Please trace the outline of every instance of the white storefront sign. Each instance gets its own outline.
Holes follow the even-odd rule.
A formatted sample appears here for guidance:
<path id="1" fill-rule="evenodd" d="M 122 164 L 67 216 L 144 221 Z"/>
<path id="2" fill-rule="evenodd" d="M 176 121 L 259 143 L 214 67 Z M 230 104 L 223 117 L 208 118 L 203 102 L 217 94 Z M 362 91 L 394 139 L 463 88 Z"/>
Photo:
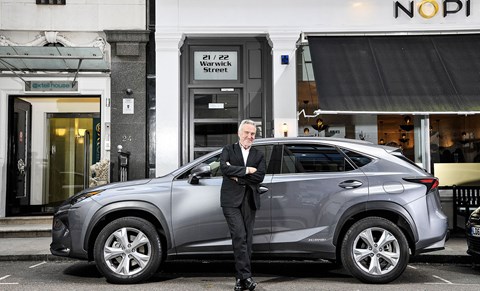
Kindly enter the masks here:
<path id="1" fill-rule="evenodd" d="M 237 75 L 238 68 L 237 53 L 236 51 L 195 51 L 194 54 L 194 80 L 237 80 L 238 76 Z"/>

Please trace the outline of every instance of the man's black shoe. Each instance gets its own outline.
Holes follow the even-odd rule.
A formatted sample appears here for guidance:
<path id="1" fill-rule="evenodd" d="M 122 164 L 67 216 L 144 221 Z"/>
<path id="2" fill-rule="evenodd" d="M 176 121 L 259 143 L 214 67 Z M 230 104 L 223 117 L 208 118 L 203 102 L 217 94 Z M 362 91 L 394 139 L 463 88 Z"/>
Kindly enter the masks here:
<path id="1" fill-rule="evenodd" d="M 248 278 L 244 280 L 243 281 L 243 285 L 245 289 L 243 290 L 247 289 L 251 291 L 255 289 L 257 285 L 257 284 L 253 279 L 253 278 L 249 277 L 251 278 Z"/>
<path id="2" fill-rule="evenodd" d="M 244 290 L 243 286 L 242 281 L 241 279 L 236 279 L 236 284 L 234 288 L 234 291 L 240 291 Z"/>

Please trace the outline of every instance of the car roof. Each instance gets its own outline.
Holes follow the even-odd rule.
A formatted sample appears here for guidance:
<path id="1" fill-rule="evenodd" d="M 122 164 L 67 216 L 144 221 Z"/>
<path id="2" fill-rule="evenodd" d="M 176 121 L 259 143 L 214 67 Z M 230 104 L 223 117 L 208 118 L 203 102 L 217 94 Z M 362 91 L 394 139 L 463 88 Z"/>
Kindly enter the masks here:
<path id="1" fill-rule="evenodd" d="M 402 152 L 399 148 L 382 145 L 373 144 L 372 142 L 361 140 L 344 138 L 324 137 L 278 137 L 274 138 L 258 138 L 254 140 L 254 145 L 284 143 L 316 143 L 321 142 L 326 143 L 331 145 L 346 146 L 359 145 L 357 146 L 368 147 L 373 150 L 382 149 L 388 152 Z M 171 174 L 176 175 L 185 168 L 190 166 L 197 161 L 197 159 L 182 166 L 170 173 Z M 199 159 L 207 158 L 207 156 L 212 156 L 216 154 L 221 148 L 216 149 L 211 152 L 203 156 L 198 158 Z"/>
<path id="2" fill-rule="evenodd" d="M 287 143 L 304 142 L 308 143 L 310 142 L 314 143 L 321 142 L 325 142 L 330 144 L 341 145 L 355 145 L 371 147 L 376 148 L 382 148 L 388 152 L 392 152 L 396 151 L 401 152 L 400 148 L 382 145 L 375 144 L 369 141 L 354 139 L 345 138 L 325 137 L 278 137 L 276 138 L 259 138 L 254 141 L 254 144 L 258 145 L 262 144 L 279 143 Z"/>

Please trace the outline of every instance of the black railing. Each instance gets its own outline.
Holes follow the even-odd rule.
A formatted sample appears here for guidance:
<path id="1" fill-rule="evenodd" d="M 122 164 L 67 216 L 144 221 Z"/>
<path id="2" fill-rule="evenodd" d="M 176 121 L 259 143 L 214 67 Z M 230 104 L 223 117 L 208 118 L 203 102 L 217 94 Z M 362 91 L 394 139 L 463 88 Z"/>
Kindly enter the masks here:
<path id="1" fill-rule="evenodd" d="M 459 186 L 453 185 L 453 205 L 454 203 L 453 212 L 453 230 L 461 229 L 465 229 L 465 223 L 471 214 L 476 208 L 480 207 L 480 186 Z"/>

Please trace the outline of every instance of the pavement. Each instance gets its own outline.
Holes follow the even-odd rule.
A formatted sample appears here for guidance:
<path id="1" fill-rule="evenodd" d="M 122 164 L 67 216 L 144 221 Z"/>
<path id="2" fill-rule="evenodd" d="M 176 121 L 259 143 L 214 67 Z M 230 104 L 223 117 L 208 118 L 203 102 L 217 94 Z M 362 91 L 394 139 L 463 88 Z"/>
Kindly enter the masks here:
<path id="1" fill-rule="evenodd" d="M 51 239 L 50 237 L 30 237 L 28 238 L 0 238 L 0 261 L 51 261 L 70 260 L 69 258 L 65 258 L 52 255 L 49 250 Z M 437 251 L 426 253 L 411 257 L 410 262 L 415 263 L 435 263 L 466 264 L 472 264 L 472 257 L 466 253 L 467 247 L 466 237 L 462 234 L 451 235 L 449 240 L 446 242 L 444 250 Z"/>

